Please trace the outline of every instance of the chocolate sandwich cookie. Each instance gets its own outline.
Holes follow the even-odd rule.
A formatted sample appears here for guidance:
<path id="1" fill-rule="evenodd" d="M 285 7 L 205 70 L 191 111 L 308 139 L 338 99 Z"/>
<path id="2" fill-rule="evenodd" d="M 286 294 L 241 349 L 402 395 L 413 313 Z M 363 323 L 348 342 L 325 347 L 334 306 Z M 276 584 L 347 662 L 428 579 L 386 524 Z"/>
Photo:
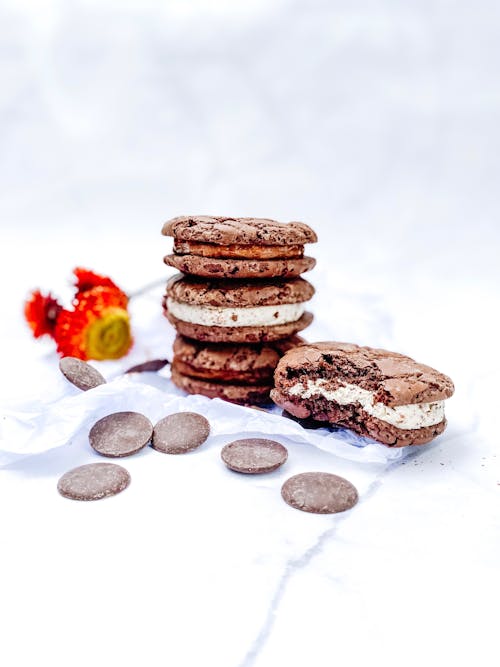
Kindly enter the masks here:
<path id="1" fill-rule="evenodd" d="M 165 263 L 185 273 L 208 278 L 242 279 L 293 278 L 313 268 L 316 262 L 313 258 L 304 256 L 304 244 L 318 241 L 315 232 L 305 224 L 297 222 L 283 223 L 268 219 L 215 217 L 207 216 L 181 216 L 166 222 L 161 233 L 174 237 L 173 253 L 164 258 Z"/>
<path id="2" fill-rule="evenodd" d="M 167 292 L 163 302 L 165 315 L 181 335 L 198 340 L 213 342 L 233 342 L 252 343 L 277 340 L 290 337 L 308 326 L 312 320 L 312 315 L 305 311 L 305 304 L 314 294 L 314 287 L 300 277 L 287 281 L 205 281 L 189 276 L 179 274 L 170 279 L 167 285 Z"/>
<path id="3" fill-rule="evenodd" d="M 279 360 L 286 351 L 306 342 L 298 336 L 274 342 L 251 345 L 241 344 L 208 343 L 188 339 L 178 335 L 174 343 L 171 380 L 180 388 L 192 394 L 199 394 L 214 398 L 220 398 L 240 404 L 269 402 L 270 391 L 273 386 L 273 374 Z"/>
<path id="4" fill-rule="evenodd" d="M 262 384 L 273 385 L 273 375 L 279 359 L 289 350 L 306 342 L 298 336 L 274 342 L 251 345 L 241 344 L 208 343 L 188 339 L 178 335 L 174 341 L 173 352 L 173 366 L 179 373 L 203 380 L 242 384 Z"/>
<path id="5" fill-rule="evenodd" d="M 344 343 L 323 342 L 305 345 L 287 352 L 278 364 L 275 374 L 275 387 L 270 394 L 274 402 L 298 418 L 309 418 L 348 428 L 390 446 L 422 445 L 430 441 L 445 430 L 444 401 L 453 394 L 454 386 L 449 377 L 404 355 L 384 350 Z"/>

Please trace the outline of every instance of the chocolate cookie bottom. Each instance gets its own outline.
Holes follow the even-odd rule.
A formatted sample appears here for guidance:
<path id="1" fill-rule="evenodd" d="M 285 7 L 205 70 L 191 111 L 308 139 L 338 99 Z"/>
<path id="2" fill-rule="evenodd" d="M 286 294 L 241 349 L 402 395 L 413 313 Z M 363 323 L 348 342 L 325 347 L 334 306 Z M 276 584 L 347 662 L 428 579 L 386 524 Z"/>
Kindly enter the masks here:
<path id="1" fill-rule="evenodd" d="M 273 389 L 270 396 L 274 402 L 291 414 L 301 419 L 310 418 L 350 429 L 363 436 L 369 437 L 388 446 L 397 447 L 426 444 L 442 433 L 446 427 L 446 419 L 435 425 L 414 429 L 402 429 L 374 417 L 370 415 L 357 404 L 341 405 L 322 397 L 316 397 L 307 399 L 288 396 L 282 393 L 277 389 Z"/>
<path id="2" fill-rule="evenodd" d="M 270 401 L 269 397 L 272 385 L 245 385 L 229 384 L 204 380 L 188 376 L 181 373 L 177 370 L 174 363 L 172 368 L 171 375 L 172 382 L 179 388 L 190 394 L 198 394 L 206 396 L 210 398 L 218 398 L 239 404 L 255 404 L 266 403 Z"/>
<path id="3" fill-rule="evenodd" d="M 163 259 L 167 265 L 175 268 L 184 273 L 208 278 L 247 279 L 279 278 L 284 279 L 293 278 L 312 269 L 315 265 L 315 260 L 310 257 L 283 259 L 273 259 L 265 260 L 204 257 L 193 255 L 170 254 Z"/>

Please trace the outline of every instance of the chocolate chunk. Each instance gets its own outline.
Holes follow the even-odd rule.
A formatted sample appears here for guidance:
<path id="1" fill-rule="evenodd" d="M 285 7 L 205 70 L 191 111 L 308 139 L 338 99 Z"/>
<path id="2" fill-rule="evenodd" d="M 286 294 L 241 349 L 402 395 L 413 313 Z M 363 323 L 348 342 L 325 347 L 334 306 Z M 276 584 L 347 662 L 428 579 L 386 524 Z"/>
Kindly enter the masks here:
<path id="1" fill-rule="evenodd" d="M 125 374 L 133 373 L 152 372 L 156 372 L 160 370 L 170 363 L 168 359 L 155 359 L 134 366 L 125 371 Z"/>
<path id="2" fill-rule="evenodd" d="M 77 467 L 67 472 L 59 479 L 57 487 L 60 494 L 65 497 L 70 499 L 86 501 L 96 500 L 117 494 L 124 490 L 130 483 L 130 476 L 127 470 L 118 465 L 110 463 L 93 463 Z"/>
<path id="3" fill-rule="evenodd" d="M 167 416 L 159 421 L 154 428 L 152 445 L 154 449 L 163 453 L 174 454 L 182 454 L 193 450 L 202 445 L 207 439 L 210 433 L 210 426 L 208 420 L 200 414 L 192 412 L 179 412 Z"/>
<path id="4" fill-rule="evenodd" d="M 109 415 L 97 421 L 89 432 L 89 440 L 93 449 L 103 456 L 112 457 L 124 457 L 134 454 L 147 445 L 151 440 L 153 429 L 151 422 L 144 416 L 135 412 L 117 412 Z"/>
<path id="5" fill-rule="evenodd" d="M 342 512 L 351 508 L 358 502 L 358 493 L 356 489 L 348 480 L 333 474 L 321 472 L 306 472 L 291 477 L 282 485 L 281 494 L 286 503 L 295 508 L 306 512 L 322 514 Z"/>
<path id="6" fill-rule="evenodd" d="M 106 383 L 105 378 L 93 367 L 84 361 L 73 357 L 63 357 L 59 363 L 59 368 L 68 381 L 81 390 L 86 391 Z"/>
<path id="7" fill-rule="evenodd" d="M 221 452 L 221 457 L 227 467 L 234 471 L 249 474 L 257 474 L 271 472 L 275 470 L 283 464 L 287 459 L 288 453 L 286 448 L 278 442 L 266 439 L 254 438 L 237 440 L 226 445 Z"/>

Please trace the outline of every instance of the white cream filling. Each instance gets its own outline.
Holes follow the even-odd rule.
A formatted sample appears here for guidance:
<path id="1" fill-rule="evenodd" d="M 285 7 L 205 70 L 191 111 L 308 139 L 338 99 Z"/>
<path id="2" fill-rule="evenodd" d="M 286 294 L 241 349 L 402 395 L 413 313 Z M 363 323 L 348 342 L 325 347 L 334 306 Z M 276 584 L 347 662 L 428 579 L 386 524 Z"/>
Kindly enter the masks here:
<path id="1" fill-rule="evenodd" d="M 322 379 L 308 380 L 306 389 L 300 382 L 289 389 L 288 394 L 306 399 L 318 395 L 342 405 L 359 404 L 369 415 L 402 429 L 416 429 L 434 425 L 444 420 L 444 401 L 438 401 L 426 403 L 410 404 L 390 407 L 380 402 L 374 402 L 374 392 L 362 388 L 353 384 L 345 384 L 337 389 L 329 390 L 324 387 L 328 380 Z"/>
<path id="2" fill-rule="evenodd" d="M 300 303 L 240 308 L 242 307 L 231 307 L 199 306 L 176 301 L 168 297 L 167 306 L 170 313 L 176 318 L 185 322 L 207 326 L 239 327 L 250 326 L 269 326 L 289 323 L 299 320 L 305 309 L 305 305 Z"/>

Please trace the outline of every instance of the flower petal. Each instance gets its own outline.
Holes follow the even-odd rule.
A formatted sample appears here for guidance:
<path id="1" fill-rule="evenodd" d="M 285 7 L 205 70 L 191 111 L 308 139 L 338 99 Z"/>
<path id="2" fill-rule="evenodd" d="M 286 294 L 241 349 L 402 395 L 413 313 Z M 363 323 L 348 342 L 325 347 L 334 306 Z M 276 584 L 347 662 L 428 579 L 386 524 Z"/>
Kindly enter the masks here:
<path id="1" fill-rule="evenodd" d="M 93 288 L 98 286 L 107 287 L 119 290 L 120 289 L 109 277 L 103 276 L 92 271 L 81 267 L 76 267 L 73 272 L 76 279 L 75 285 L 76 289 L 76 296 Z"/>
<path id="2" fill-rule="evenodd" d="M 64 310 L 59 316 L 54 336 L 57 344 L 58 353 L 62 356 L 73 356 L 84 360 L 89 359 L 115 359 L 125 355 L 133 343 L 130 328 L 130 320 L 127 308 L 128 298 L 122 291 L 117 288 L 98 286 L 76 295 L 74 303 L 76 308 L 72 311 Z"/>
<path id="3" fill-rule="evenodd" d="M 44 295 L 38 290 L 34 290 L 29 299 L 25 302 L 24 311 L 25 318 L 31 329 L 35 338 L 38 338 L 44 335 L 54 336 L 54 331 L 59 314 L 62 310 L 62 306 L 58 302 L 51 293 Z"/>

